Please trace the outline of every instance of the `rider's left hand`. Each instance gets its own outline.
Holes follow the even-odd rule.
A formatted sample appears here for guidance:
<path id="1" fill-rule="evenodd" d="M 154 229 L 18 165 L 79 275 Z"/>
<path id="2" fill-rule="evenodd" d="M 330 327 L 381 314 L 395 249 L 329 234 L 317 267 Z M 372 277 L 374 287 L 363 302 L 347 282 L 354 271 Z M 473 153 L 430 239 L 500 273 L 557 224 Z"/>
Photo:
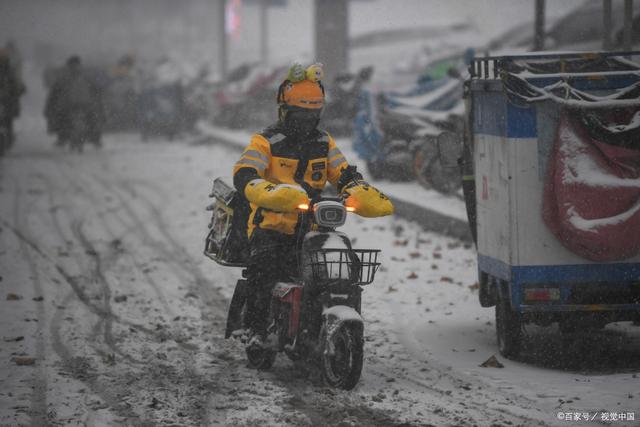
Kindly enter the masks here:
<path id="1" fill-rule="evenodd" d="M 364 181 L 359 181 L 346 186 L 343 190 L 343 194 L 346 199 L 345 206 L 354 208 L 354 212 L 359 215 L 365 217 L 379 217 L 393 214 L 394 208 L 389 198 L 377 189 Z"/>

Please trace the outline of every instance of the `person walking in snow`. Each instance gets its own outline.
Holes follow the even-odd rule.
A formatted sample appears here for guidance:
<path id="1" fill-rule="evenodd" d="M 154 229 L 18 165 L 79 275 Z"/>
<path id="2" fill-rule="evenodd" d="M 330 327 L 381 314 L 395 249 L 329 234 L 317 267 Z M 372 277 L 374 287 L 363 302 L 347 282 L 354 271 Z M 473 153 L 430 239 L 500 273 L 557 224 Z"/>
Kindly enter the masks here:
<path id="1" fill-rule="evenodd" d="M 2 120 L 1 127 L 7 130 L 7 145 L 0 147 L 0 150 L 5 150 L 13 144 L 14 139 L 13 122 L 20 114 L 20 107 L 19 98 L 25 93 L 25 87 L 20 80 L 11 64 L 11 60 L 9 52 L 0 48 L 0 120 Z"/>
<path id="2" fill-rule="evenodd" d="M 90 78 L 82 65 L 81 59 L 74 55 L 68 59 L 65 66 L 60 72 L 53 84 L 47 98 L 44 113 L 48 123 L 48 129 L 50 133 L 57 133 L 58 137 L 57 145 L 63 145 L 68 141 L 71 130 L 71 113 L 78 110 L 86 112 L 86 124 L 89 130 L 89 140 L 97 146 L 100 145 L 102 127 L 104 120 L 104 114 L 102 100 L 102 92 L 98 85 Z"/>

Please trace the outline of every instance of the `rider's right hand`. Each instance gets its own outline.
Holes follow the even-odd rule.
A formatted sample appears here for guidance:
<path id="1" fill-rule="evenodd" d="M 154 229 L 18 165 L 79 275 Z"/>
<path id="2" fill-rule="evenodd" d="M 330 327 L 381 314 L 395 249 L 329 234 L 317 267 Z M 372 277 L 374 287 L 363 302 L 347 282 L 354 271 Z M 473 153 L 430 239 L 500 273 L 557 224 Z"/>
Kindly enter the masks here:
<path id="1" fill-rule="evenodd" d="M 263 208 L 279 212 L 294 212 L 302 204 L 309 204 L 309 199 L 305 190 L 300 186 L 288 184 L 274 184 L 268 181 L 261 179 L 255 179 L 247 184 L 245 188 L 245 197 L 251 202 Z"/>

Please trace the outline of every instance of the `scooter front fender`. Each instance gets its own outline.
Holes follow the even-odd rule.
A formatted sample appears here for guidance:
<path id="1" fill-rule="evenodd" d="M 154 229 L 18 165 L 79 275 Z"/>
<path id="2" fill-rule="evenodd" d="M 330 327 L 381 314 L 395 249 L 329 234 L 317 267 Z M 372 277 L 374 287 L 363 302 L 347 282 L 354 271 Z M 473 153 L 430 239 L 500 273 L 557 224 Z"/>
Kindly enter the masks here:
<path id="1" fill-rule="evenodd" d="M 327 338 L 331 338 L 340 328 L 343 324 L 351 324 L 362 331 L 364 326 L 363 319 L 359 313 L 352 307 L 341 305 L 335 305 L 324 310 L 322 314 L 323 320 L 323 324 L 325 328 Z"/>

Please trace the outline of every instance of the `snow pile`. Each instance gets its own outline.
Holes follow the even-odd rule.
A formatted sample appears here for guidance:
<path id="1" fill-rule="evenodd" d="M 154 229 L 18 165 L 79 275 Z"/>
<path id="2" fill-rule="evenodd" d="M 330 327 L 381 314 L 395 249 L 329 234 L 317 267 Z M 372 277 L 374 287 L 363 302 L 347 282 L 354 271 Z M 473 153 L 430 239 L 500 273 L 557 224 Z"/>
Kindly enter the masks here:
<path id="1" fill-rule="evenodd" d="M 573 226 L 579 230 L 597 233 L 599 228 L 609 226 L 611 226 L 623 223 L 627 221 L 640 210 L 640 200 L 628 210 L 619 214 L 610 217 L 594 219 L 585 219 L 577 213 L 575 207 L 570 206 L 567 211 L 569 221 Z"/>
<path id="2" fill-rule="evenodd" d="M 586 144 L 573 130 L 573 128 L 566 126 L 561 126 L 559 133 L 559 138 L 561 142 L 560 148 L 560 152 L 565 159 L 564 167 L 562 173 L 562 182 L 564 185 L 577 184 L 582 184 L 594 187 L 607 187 L 616 188 L 621 187 L 640 188 L 640 178 L 633 179 L 627 178 L 621 178 L 611 174 L 604 170 L 598 163 L 593 156 L 589 154 L 589 148 Z M 640 118 L 640 112 L 635 116 Z"/>
<path id="3" fill-rule="evenodd" d="M 616 133 L 628 132 L 629 131 L 640 128 L 640 111 L 637 111 L 629 123 L 625 125 L 621 124 L 613 125 L 608 127 L 609 130 Z"/>

